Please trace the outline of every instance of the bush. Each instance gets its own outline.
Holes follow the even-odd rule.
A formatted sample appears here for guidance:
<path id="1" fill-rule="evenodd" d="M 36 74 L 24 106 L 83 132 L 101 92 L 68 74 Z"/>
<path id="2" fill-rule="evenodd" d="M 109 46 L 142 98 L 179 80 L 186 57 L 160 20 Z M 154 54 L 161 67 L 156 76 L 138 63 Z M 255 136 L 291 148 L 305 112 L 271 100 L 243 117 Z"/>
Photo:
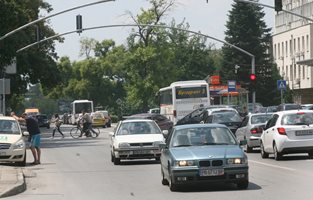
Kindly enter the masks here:
<path id="1" fill-rule="evenodd" d="M 118 121 L 118 116 L 116 115 L 111 115 L 111 119 L 112 123 L 117 123 Z"/>

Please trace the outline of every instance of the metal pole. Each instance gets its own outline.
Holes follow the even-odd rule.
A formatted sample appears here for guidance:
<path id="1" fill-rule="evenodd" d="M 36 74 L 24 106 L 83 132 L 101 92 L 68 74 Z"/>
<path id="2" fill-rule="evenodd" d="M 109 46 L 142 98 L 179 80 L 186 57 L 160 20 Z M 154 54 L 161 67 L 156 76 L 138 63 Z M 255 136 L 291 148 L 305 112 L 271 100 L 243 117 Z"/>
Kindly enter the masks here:
<path id="1" fill-rule="evenodd" d="M 281 93 L 281 104 L 285 103 L 284 102 L 283 97 L 283 91 L 284 90 L 280 89 Z"/>
<path id="2" fill-rule="evenodd" d="M 5 112 L 5 72 L 3 72 L 3 88 L 2 86 L 3 93 L 3 97 L 2 101 L 3 105 L 3 115 L 4 117 L 6 113 Z"/>
<path id="3" fill-rule="evenodd" d="M 61 14 L 77 9 L 93 5 L 107 2 L 114 1 L 116 0 L 102 0 L 100 1 L 99 1 L 82 5 L 75 7 L 53 14 L 47 16 L 33 21 L 18 28 L 6 34 L 0 38 L 0 41 L 13 34 L 29 26 L 39 22 L 47 19 L 58 15 Z"/>

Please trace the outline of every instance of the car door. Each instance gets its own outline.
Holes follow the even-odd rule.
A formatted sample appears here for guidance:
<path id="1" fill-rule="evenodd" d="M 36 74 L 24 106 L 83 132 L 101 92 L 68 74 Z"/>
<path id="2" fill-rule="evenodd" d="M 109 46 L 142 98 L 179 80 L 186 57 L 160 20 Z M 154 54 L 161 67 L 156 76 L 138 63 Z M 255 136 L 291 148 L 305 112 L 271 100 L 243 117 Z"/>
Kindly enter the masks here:
<path id="1" fill-rule="evenodd" d="M 247 128 L 247 127 L 249 120 L 250 117 L 248 116 L 246 116 L 243 120 L 241 124 L 237 130 L 236 130 L 235 134 L 237 138 L 238 141 L 244 140 L 247 134 L 246 132 L 248 131 Z"/>
<path id="2" fill-rule="evenodd" d="M 273 136 L 275 133 L 276 132 L 275 127 L 277 121 L 280 115 L 274 114 L 271 119 L 270 119 L 266 125 L 265 129 L 263 133 L 264 134 L 263 139 L 263 143 L 265 151 L 268 152 L 272 153 L 273 151 Z"/>

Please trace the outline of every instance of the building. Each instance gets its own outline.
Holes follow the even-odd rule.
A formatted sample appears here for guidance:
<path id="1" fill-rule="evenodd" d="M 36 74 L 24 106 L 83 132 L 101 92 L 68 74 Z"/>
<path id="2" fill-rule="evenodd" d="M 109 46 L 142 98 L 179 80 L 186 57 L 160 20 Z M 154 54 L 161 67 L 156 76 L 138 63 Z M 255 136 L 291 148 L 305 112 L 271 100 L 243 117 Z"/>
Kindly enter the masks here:
<path id="1" fill-rule="evenodd" d="M 288 86 L 294 93 L 294 102 L 303 104 L 308 103 L 313 103 L 313 22 L 313 0 L 282 0 L 283 5 L 283 9 L 306 17 L 312 19 L 312 21 L 281 11 L 276 14 L 275 19 L 275 25 L 274 34 L 272 39 L 273 43 L 273 56 L 281 76 L 286 80 Z"/>

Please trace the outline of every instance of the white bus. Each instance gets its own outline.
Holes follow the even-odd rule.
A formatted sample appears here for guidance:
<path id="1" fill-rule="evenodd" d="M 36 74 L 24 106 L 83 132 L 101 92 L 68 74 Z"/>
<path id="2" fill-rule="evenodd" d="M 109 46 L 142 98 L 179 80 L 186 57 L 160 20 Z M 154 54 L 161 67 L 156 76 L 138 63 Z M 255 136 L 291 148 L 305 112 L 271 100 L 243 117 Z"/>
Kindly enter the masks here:
<path id="1" fill-rule="evenodd" d="M 160 113 L 170 119 L 175 125 L 177 121 L 197 108 L 201 106 L 210 106 L 210 98 L 209 87 L 208 83 L 204 80 L 193 80 L 191 81 L 183 81 L 173 82 L 170 86 L 163 88 L 159 89 L 160 105 Z"/>
<path id="2" fill-rule="evenodd" d="M 71 119 L 70 123 L 72 124 L 76 124 L 79 116 L 79 114 L 81 114 L 83 110 L 88 113 L 94 112 L 93 101 L 87 100 L 74 100 L 71 104 L 71 108 L 72 110 L 71 115 Z"/>

